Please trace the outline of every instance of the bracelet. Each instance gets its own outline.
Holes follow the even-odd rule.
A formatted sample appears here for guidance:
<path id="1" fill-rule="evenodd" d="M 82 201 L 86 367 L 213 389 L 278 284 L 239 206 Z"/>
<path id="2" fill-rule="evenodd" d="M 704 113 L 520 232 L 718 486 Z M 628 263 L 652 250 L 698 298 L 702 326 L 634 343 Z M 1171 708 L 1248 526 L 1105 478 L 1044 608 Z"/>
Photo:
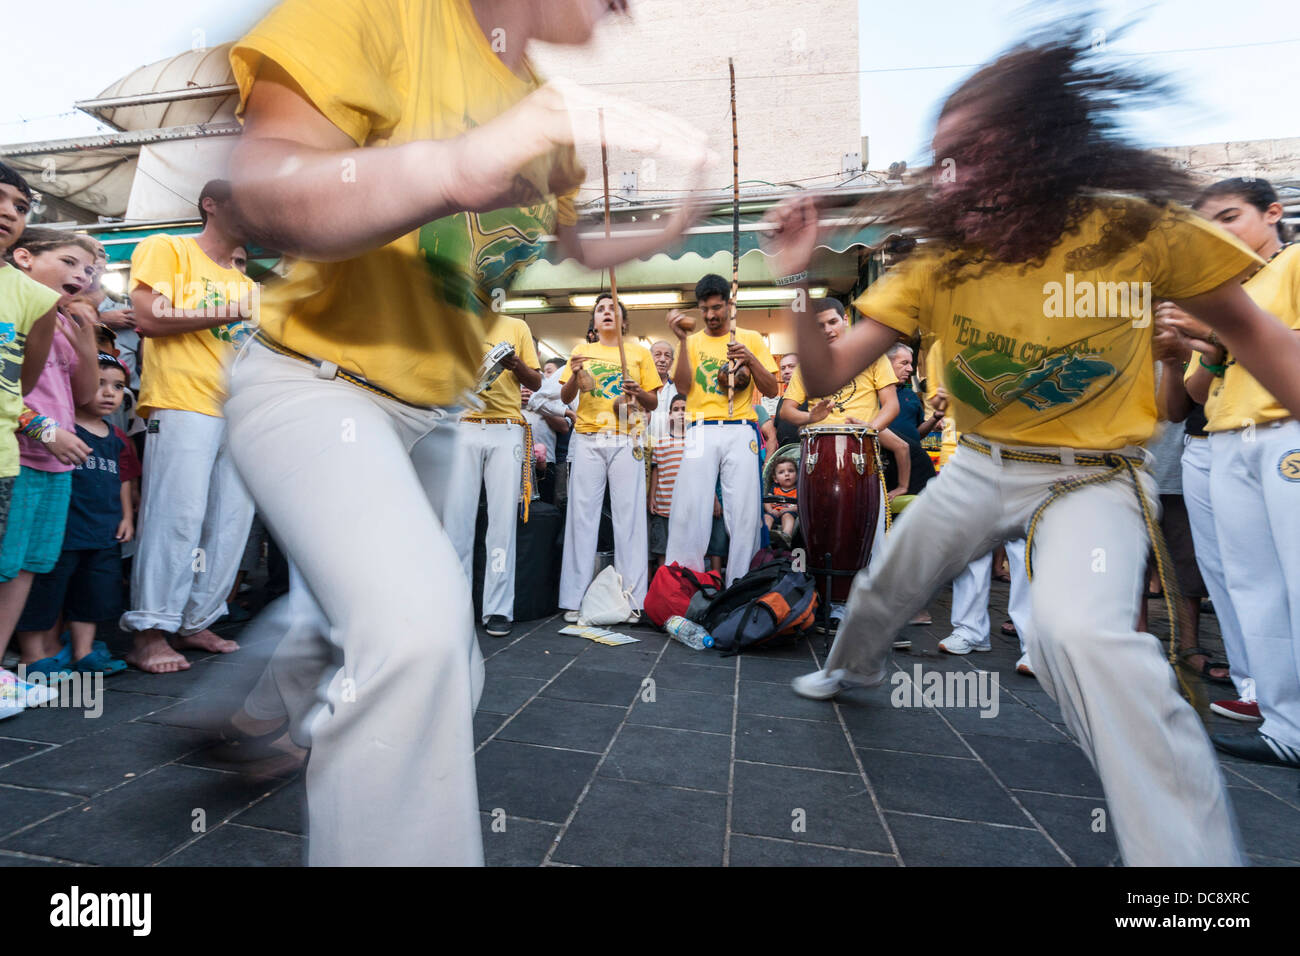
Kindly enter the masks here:
<path id="1" fill-rule="evenodd" d="M 1217 377 L 1221 377 L 1225 375 L 1227 368 L 1226 364 L 1215 365 L 1206 362 L 1204 356 L 1200 356 L 1199 362 L 1202 367 L 1212 372 Z"/>
<path id="2" fill-rule="evenodd" d="M 809 277 L 809 273 L 806 269 L 798 273 L 784 277 L 775 279 L 774 284 L 778 286 L 784 286 L 794 284 L 805 280 Z"/>
<path id="3" fill-rule="evenodd" d="M 37 414 L 30 415 L 24 414 L 20 419 L 20 426 L 19 431 L 27 437 L 46 443 L 53 442 L 56 432 L 60 426 L 58 422 L 46 416 Z"/>

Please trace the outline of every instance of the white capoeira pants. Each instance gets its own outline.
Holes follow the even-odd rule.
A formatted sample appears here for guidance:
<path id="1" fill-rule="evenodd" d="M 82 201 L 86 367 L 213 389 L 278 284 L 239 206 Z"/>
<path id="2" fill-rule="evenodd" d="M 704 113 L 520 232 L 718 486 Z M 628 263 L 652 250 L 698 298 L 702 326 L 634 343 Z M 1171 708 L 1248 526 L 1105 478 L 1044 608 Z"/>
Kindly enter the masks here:
<path id="1" fill-rule="evenodd" d="M 456 431 L 443 411 L 419 409 L 380 396 L 251 342 L 236 356 L 227 411 L 235 460 L 269 529 L 287 552 L 329 624 L 327 646 L 314 636 L 310 622 L 275 652 L 279 663 L 298 660 L 305 671 L 298 683 L 311 689 L 321 684 L 320 704 L 306 735 L 313 749 L 306 776 L 310 826 L 309 861 L 314 865 L 481 865 L 483 860 L 474 762 L 473 713 L 483 686 L 483 662 L 474 631 L 470 588 L 440 518 L 455 453 Z M 292 712 L 301 706 L 302 693 L 283 695 Z M 333 670 L 322 683 L 315 678 L 326 667 Z"/>
<path id="2" fill-rule="evenodd" d="M 705 570 L 705 554 L 711 532 L 716 485 L 720 479 L 724 520 L 730 540 L 727 562 L 727 586 L 746 574 L 759 547 L 762 524 L 757 432 L 747 424 L 700 424 L 688 428 L 685 450 L 676 478 L 670 510 L 668 538 L 665 564 L 676 563 L 696 571 Z"/>
<path id="3" fill-rule="evenodd" d="M 153 413 L 146 438 L 139 523 L 140 533 L 132 570 L 131 609 L 121 617 L 121 628 L 132 632 L 154 628 L 187 636 L 204 630 L 227 613 L 225 601 L 239 569 L 253 517 L 253 503 L 232 461 L 226 419 L 191 411 L 161 409 Z"/>
<path id="4" fill-rule="evenodd" d="M 1196 562 L 1207 591 L 1212 601 L 1229 664 L 1230 676 L 1240 698 L 1245 701 L 1255 701 L 1256 695 L 1246 644 L 1226 580 L 1211 499 L 1211 450 L 1208 438 L 1187 436 L 1182 457 L 1182 488 L 1195 550 Z"/>
<path id="5" fill-rule="evenodd" d="M 1241 627 L 1263 722 L 1260 732 L 1294 750 L 1300 750 L 1300 421 L 1290 421 L 1211 435 L 1211 499 L 1226 583 Z"/>
<path id="6" fill-rule="evenodd" d="M 990 621 L 988 611 L 991 587 L 992 551 L 972 561 L 952 582 L 952 615 L 953 635 L 963 637 L 974 643 L 982 645 L 990 643 Z M 1024 566 L 1025 540 L 1018 539 L 1004 543 L 1011 581 L 1009 589 L 1008 613 L 1018 633 L 1022 653 L 1026 652 L 1028 645 L 1027 636 L 1032 628 L 1032 616 L 1029 595 L 1029 585 Z"/>
<path id="7" fill-rule="evenodd" d="M 1029 653 L 1038 680 L 1061 708 L 1067 725 L 1100 775 L 1120 848 L 1128 865 L 1234 865 L 1243 862 L 1236 827 L 1217 760 L 1195 710 L 1178 695 L 1175 677 L 1156 640 L 1134 630 L 1149 548 L 1148 536 L 1132 481 L 1122 478 L 1064 493 L 1043 512 L 1034 535 Z M 970 561 L 1003 541 L 1024 537 L 1030 517 L 1060 479 L 1104 471 L 1085 466 L 995 460 L 963 445 L 899 519 L 879 556 L 856 578 L 849 605 L 826 664 L 878 682 L 885 680 L 893 639 L 943 581 L 955 577 Z M 1154 479 L 1143 471 L 1144 493 L 1158 515 Z M 1146 458 L 1144 450 L 1130 447 L 1123 454 Z"/>
<path id="8" fill-rule="evenodd" d="M 615 568 L 631 598 L 634 609 L 642 608 L 648 585 L 648 549 L 644 458 L 633 453 L 640 448 L 623 435 L 609 433 L 575 434 L 570 437 L 575 451 L 569 481 L 563 559 L 559 589 L 559 605 L 562 609 L 577 610 L 594 576 L 595 558 L 606 481 L 609 485 L 615 545 Z"/>
<path id="9" fill-rule="evenodd" d="M 501 423 L 489 424 L 464 421 L 457 424 L 458 436 L 456 459 L 447 491 L 446 529 L 459 557 L 467 580 L 472 584 L 475 535 L 481 488 L 486 489 L 487 525 L 485 540 L 485 563 L 481 615 L 482 622 L 497 614 L 513 621 L 514 611 L 516 544 L 522 476 L 524 430 L 522 425 Z"/>

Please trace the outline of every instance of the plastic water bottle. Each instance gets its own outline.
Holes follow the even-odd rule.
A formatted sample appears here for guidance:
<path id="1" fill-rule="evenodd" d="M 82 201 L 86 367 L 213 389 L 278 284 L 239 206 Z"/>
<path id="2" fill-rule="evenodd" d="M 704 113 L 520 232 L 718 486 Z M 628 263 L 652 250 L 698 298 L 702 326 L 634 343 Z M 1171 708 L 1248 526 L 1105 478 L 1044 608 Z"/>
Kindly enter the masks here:
<path id="1" fill-rule="evenodd" d="M 674 638 L 683 644 L 695 650 L 700 650 L 713 647 L 713 639 L 704 627 L 679 615 L 676 615 L 668 619 L 664 626 L 665 630 Z"/>

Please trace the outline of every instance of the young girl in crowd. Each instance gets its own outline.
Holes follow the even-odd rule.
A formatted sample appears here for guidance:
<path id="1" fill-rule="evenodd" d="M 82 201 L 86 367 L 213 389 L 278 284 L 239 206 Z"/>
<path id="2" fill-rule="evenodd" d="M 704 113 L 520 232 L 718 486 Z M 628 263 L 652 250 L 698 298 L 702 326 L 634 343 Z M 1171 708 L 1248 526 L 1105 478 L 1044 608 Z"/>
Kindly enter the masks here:
<path id="1" fill-rule="evenodd" d="M 20 418 L 20 472 L 14 487 L 11 511 L 0 546 L 0 654 L 4 650 L 21 614 L 34 576 L 52 571 L 61 553 L 70 497 L 72 469 L 86 461 L 90 448 L 75 434 L 75 408 L 92 399 L 99 381 L 94 310 L 84 300 L 68 301 L 58 312 L 56 330 L 40 377 L 24 398 L 30 411 Z M 43 228 L 28 228 L 9 252 L 9 261 L 39 283 L 70 298 L 76 296 L 90 283 L 96 252 L 95 244 L 84 236 Z M 20 637 L 20 656 L 28 672 L 53 676 L 65 671 L 53 648 L 35 636 Z"/>
<path id="2" fill-rule="evenodd" d="M 1222 570 L 1243 637 L 1239 648 L 1227 647 L 1231 668 L 1252 677 L 1262 724 L 1257 735 L 1213 737 L 1215 747 L 1233 756 L 1300 769 L 1300 538 L 1300 424 L 1295 417 L 1296 405 L 1285 406 L 1254 377 L 1209 327 L 1182 312 L 1166 312 L 1169 323 L 1191 337 L 1200 356 L 1189 364 L 1186 383 L 1190 397 L 1206 405 L 1211 461 L 1210 496 Z M 1206 189 L 1195 202 L 1196 210 L 1243 242 L 1266 263 L 1243 283 L 1246 294 L 1295 338 L 1300 328 L 1300 246 L 1287 243 L 1277 194 L 1265 180 L 1229 178 Z"/>

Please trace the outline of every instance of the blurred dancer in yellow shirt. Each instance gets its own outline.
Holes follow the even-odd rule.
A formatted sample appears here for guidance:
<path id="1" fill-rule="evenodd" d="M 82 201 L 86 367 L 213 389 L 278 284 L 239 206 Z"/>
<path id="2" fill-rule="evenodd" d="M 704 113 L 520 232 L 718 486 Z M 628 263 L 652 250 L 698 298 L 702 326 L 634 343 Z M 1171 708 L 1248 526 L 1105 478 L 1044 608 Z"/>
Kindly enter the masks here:
<path id="1" fill-rule="evenodd" d="M 1240 865 L 1243 859 L 1226 788 L 1207 735 L 1153 639 L 1133 628 L 1155 512 L 1155 484 L 1139 446 L 1156 428 L 1150 302 L 1161 296 L 1214 326 L 1237 357 L 1290 409 L 1300 409 L 1300 342 L 1243 293 L 1238 277 L 1260 263 L 1254 252 L 1163 197 L 1188 183 L 1166 161 L 1121 142 L 1112 119 L 1124 92 L 1150 90 L 1147 78 L 1101 65 L 1082 19 L 1014 49 L 964 82 L 939 111 L 933 154 L 958 171 L 921 189 L 896 218 L 930 240 L 855 303 L 866 318 L 832 348 L 808 314 L 790 316 L 808 389 L 824 393 L 842 385 L 882 355 L 900 333 L 943 343 L 944 383 L 961 438 L 954 457 L 901 517 L 881 552 L 855 583 L 848 610 L 823 670 L 795 679 L 795 692 L 817 700 L 886 679 L 890 641 L 944 580 L 996 544 L 1027 533 L 1034 627 L 1028 650 L 1036 673 L 1100 775 L 1122 855 L 1129 865 Z M 770 254 L 780 275 L 803 276 L 818 240 L 816 208 L 805 196 L 772 212 Z"/>
<path id="2" fill-rule="evenodd" d="M 269 527 L 291 556 L 329 623 L 329 641 L 343 654 L 340 670 L 318 636 L 283 642 L 267 674 L 281 691 L 291 727 L 303 727 L 313 751 L 307 775 L 313 865 L 481 865 L 472 719 L 484 675 L 472 619 L 471 588 L 441 521 L 456 438 L 447 416 L 473 382 L 486 338 L 483 317 L 552 232 L 580 262 L 598 268 L 660 248 L 682 232 L 688 214 L 668 216 L 658 234 L 592 239 L 578 233 L 572 198 L 583 177 L 573 143 L 594 143 L 601 107 L 610 148 L 648 151 L 697 171 L 712 159 L 699 132 L 666 116 L 568 85 L 541 84 L 526 55 L 532 41 L 585 44 L 602 17 L 625 4 L 576 0 L 521 3 L 502 0 L 285 0 L 231 49 L 245 129 L 231 161 L 235 198 L 251 239 L 298 257 L 284 283 L 264 300 L 262 330 L 235 363 L 227 408 L 238 466 Z M 272 733 L 284 716 L 267 708 L 235 717 L 247 734 Z M 320 714 L 303 723 L 315 700 L 287 689 L 319 686 Z M 320 683 L 283 672 L 316 668 Z"/>

